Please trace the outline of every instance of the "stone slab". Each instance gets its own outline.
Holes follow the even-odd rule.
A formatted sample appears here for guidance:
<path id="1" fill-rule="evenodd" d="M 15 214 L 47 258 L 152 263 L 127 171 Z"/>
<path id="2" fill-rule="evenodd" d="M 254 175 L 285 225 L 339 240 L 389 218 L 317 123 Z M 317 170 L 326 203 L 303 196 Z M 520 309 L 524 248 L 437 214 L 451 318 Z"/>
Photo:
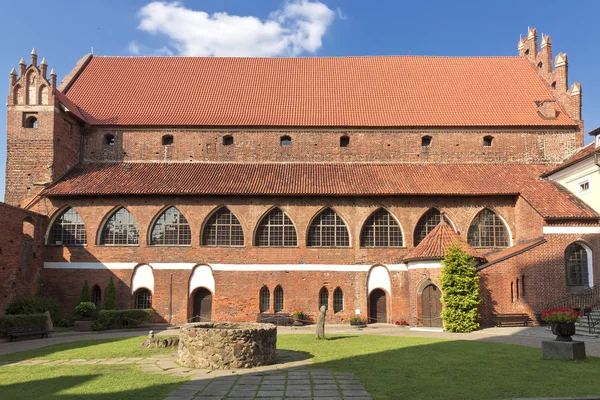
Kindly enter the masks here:
<path id="1" fill-rule="evenodd" d="M 580 341 L 565 342 L 557 341 L 542 341 L 542 353 L 544 359 L 557 359 L 580 360 L 586 360 L 585 343 Z"/>

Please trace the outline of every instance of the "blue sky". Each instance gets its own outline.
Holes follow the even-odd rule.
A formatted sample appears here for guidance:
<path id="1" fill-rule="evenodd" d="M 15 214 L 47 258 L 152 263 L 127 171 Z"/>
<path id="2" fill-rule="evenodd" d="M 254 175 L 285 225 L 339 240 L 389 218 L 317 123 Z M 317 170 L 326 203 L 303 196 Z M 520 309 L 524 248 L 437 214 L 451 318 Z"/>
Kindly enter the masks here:
<path id="1" fill-rule="evenodd" d="M 284 0 L 186 0 L 177 5 L 169 1 L 161 4 L 138 0 L 54 1 L 30 0 L 26 3 L 3 2 L 0 15 L 0 35 L 3 39 L 0 55 L 0 72 L 5 71 L 6 83 L 3 96 L 7 96 L 9 72 L 23 56 L 28 61 L 31 48 L 35 46 L 40 59 L 45 56 L 51 68 L 55 68 L 59 82 L 83 55 L 92 50 L 98 55 L 170 54 L 221 55 L 316 55 L 321 56 L 388 55 L 493 56 L 516 55 L 519 36 L 526 35 L 528 26 L 536 27 L 539 35 L 546 33 L 552 37 L 554 54 L 565 51 L 568 55 L 570 83 L 577 81 L 583 84 L 583 116 L 587 133 L 600 125 L 600 50 L 600 32 L 597 28 L 597 16 L 600 12 L 600 2 L 592 0 L 572 2 L 546 0 L 525 5 L 524 1 L 508 0 L 493 2 L 476 0 L 454 1 L 412 1 L 380 0 L 376 2 L 349 0 L 321 0 L 321 4 L 297 7 L 301 0 L 289 3 Z M 4 176 L 6 157 L 6 125 L 3 121 L 0 127 L 0 176 Z M 0 199 L 4 193 L 4 179 L 0 179 Z M 6 108 L 2 108 L 0 119 L 6 122 Z M 289 31 L 302 34 L 292 36 Z M 592 141 L 586 134 L 586 143 Z"/>

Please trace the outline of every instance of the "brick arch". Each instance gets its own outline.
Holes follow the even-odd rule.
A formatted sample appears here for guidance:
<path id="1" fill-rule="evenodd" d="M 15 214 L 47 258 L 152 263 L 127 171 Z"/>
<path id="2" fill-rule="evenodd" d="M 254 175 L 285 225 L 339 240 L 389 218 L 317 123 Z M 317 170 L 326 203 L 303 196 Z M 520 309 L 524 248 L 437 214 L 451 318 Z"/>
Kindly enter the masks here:
<path id="1" fill-rule="evenodd" d="M 149 264 L 144 263 L 140 263 L 134 267 L 133 272 L 131 276 L 130 282 L 130 286 L 132 295 L 140 289 L 145 288 L 149 290 L 154 295 L 154 285 L 155 281 L 154 274 L 154 268 Z"/>
<path id="2" fill-rule="evenodd" d="M 595 283 L 594 280 L 593 255 L 593 249 L 592 251 L 593 246 L 585 240 L 576 240 L 571 242 L 565 247 L 563 252 L 564 256 L 563 265 L 565 269 L 565 278 L 567 273 L 567 259 L 566 255 L 568 249 L 571 245 L 576 244 L 582 247 L 586 251 L 588 276 L 588 286 L 593 287 Z"/>
<path id="3" fill-rule="evenodd" d="M 19 84 L 17 84 L 13 89 L 13 104 L 17 105 L 21 105 L 25 103 L 24 98 L 23 86 Z"/>
<path id="4" fill-rule="evenodd" d="M 102 232 L 106 224 L 111 217 L 121 209 L 125 209 L 134 219 L 138 230 L 138 246 L 140 241 L 139 238 L 139 234 L 141 230 L 139 226 L 138 221 L 134 214 L 123 204 L 118 204 L 120 205 L 115 206 L 108 212 L 104 215 L 102 219 L 96 232 L 96 238 L 95 242 L 97 246 L 102 246 L 101 241 Z"/>
<path id="5" fill-rule="evenodd" d="M 49 101 L 49 90 L 47 85 L 40 85 L 38 89 L 38 102 L 36 102 L 40 105 L 48 105 Z"/>
<path id="6" fill-rule="evenodd" d="M 52 216 L 49 220 L 46 231 L 44 239 L 44 244 L 49 245 L 48 241 L 50 237 L 50 233 L 56 221 L 63 213 L 69 209 L 73 209 L 80 217 L 86 231 L 86 238 L 87 236 L 87 227 L 81 213 L 77 211 L 77 209 L 69 204 L 65 204 L 56 210 Z"/>

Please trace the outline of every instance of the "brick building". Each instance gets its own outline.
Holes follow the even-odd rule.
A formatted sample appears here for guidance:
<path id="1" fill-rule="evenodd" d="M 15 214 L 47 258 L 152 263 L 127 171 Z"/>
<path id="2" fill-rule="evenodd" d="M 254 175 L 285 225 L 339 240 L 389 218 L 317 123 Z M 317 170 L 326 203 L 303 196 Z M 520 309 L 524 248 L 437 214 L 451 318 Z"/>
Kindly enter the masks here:
<path id="1" fill-rule="evenodd" d="M 581 148 L 584 140 L 580 84 L 568 86 L 566 54 L 558 54 L 552 67 L 551 38 L 543 36 L 540 50 L 534 28 L 519 43 L 519 57 L 200 58 L 184 57 L 83 57 L 58 88 L 54 71 L 48 77 L 45 59 L 38 65 L 35 50 L 28 65 L 22 59 L 19 73 L 11 72 L 8 102 L 8 148 L 6 201 L 48 217 L 41 276 L 41 293 L 58 297 L 69 310 L 74 308 L 84 280 L 89 280 L 95 302 L 102 302 L 110 277 L 116 280 L 120 307 L 153 307 L 156 320 L 178 323 L 197 317 L 216 320 L 255 320 L 259 313 L 289 312 L 298 307 L 314 317 L 321 303 L 329 305 L 331 320 L 344 321 L 357 313 L 373 321 L 407 320 L 414 325 L 440 325 L 439 283 L 440 261 L 450 240 L 462 240 L 478 261 L 484 299 L 481 310 L 484 324 L 493 313 L 536 312 L 542 304 L 600 283 L 600 215 L 571 193 L 543 176 Z"/>

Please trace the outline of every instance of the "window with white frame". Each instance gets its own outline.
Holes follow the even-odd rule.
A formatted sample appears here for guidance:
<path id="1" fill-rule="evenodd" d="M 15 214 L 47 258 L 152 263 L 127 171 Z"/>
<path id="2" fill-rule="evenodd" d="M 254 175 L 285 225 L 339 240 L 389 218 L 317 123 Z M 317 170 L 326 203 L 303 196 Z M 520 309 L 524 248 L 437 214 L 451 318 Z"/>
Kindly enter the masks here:
<path id="1" fill-rule="evenodd" d="M 587 181 L 580 182 L 578 185 L 578 191 L 579 193 L 583 193 L 589 191 L 590 187 L 590 183 L 589 180 L 585 180 Z"/>

